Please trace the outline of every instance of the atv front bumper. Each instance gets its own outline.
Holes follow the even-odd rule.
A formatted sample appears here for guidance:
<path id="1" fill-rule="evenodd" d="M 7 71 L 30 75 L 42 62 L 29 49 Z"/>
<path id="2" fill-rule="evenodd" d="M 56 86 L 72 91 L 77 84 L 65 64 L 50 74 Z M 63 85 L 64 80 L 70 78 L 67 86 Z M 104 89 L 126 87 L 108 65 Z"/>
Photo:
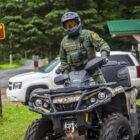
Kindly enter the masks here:
<path id="1" fill-rule="evenodd" d="M 68 93 L 50 94 L 44 94 L 42 95 L 39 93 L 34 94 L 30 101 L 29 102 L 29 108 L 30 110 L 41 114 L 45 116 L 61 115 L 70 114 L 75 114 L 84 112 L 88 112 L 101 105 L 110 102 L 112 96 L 111 92 L 104 87 L 105 88 L 100 88 L 92 90 L 86 91 L 88 90 L 81 91 L 77 91 L 72 93 Z M 47 103 L 49 107 L 47 108 L 43 107 L 43 103 L 40 107 L 35 105 L 37 104 L 35 103 L 37 99 L 42 100 L 39 102 Z M 100 92 L 104 92 L 105 93 L 105 97 L 103 99 L 99 99 L 98 97 Z M 70 99 L 78 95 L 79 95 L 78 100 L 74 100 L 74 104 Z M 61 99 L 62 103 L 61 104 L 60 100 L 57 101 L 57 105 L 55 102 L 54 104 L 54 98 L 56 98 Z M 95 102 L 90 102 L 91 98 L 94 98 L 95 100 Z M 65 102 L 65 100 L 70 100 L 70 101 Z M 58 106 L 60 106 L 59 110 L 58 107 Z M 70 106 L 73 106 L 72 109 Z M 84 102 L 85 104 L 84 106 Z M 69 108 L 68 106 L 69 105 Z"/>

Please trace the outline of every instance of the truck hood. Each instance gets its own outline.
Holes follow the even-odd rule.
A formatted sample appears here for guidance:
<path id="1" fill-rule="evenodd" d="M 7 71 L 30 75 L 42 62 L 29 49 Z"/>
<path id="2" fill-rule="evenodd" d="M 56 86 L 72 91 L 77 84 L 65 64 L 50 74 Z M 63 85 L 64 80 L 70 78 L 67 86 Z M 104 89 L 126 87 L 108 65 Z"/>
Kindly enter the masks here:
<path id="1" fill-rule="evenodd" d="M 9 81 L 13 82 L 17 82 L 26 80 L 30 79 L 28 80 L 33 79 L 34 79 L 46 77 L 46 78 L 49 77 L 49 74 L 38 72 L 27 72 L 29 73 L 20 74 L 10 78 Z"/>

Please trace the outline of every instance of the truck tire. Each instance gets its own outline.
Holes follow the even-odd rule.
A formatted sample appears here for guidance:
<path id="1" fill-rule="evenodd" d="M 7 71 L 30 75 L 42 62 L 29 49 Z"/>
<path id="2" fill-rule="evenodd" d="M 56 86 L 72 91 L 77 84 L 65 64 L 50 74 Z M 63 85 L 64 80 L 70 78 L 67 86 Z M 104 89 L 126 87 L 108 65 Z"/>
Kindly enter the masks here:
<path id="1" fill-rule="evenodd" d="M 138 123 L 139 131 L 139 135 L 138 133 L 135 137 L 135 140 L 140 140 L 140 105 L 138 105 L 136 106 L 137 114 Z"/>
<path id="2" fill-rule="evenodd" d="M 33 86 L 28 88 L 26 94 L 26 98 L 25 105 L 28 105 L 29 100 L 31 96 L 32 96 L 35 91 L 43 89 L 48 89 L 48 87 L 44 85 L 36 85 L 38 86 Z"/>
<path id="3" fill-rule="evenodd" d="M 39 87 L 41 88 L 36 88 L 31 91 L 30 94 L 29 100 L 30 100 L 34 93 L 38 91 L 39 90 L 45 89 L 43 88 Z"/>
<path id="4" fill-rule="evenodd" d="M 52 122 L 48 119 L 44 117 L 39 119 L 38 119 L 32 122 L 32 123 L 28 128 L 25 135 L 24 140 L 42 140 L 44 137 L 44 140 L 47 133 L 52 133 L 53 127 Z"/>
<path id="5" fill-rule="evenodd" d="M 134 140 L 133 137 L 132 131 L 130 126 L 129 123 L 129 122 L 126 117 L 125 118 L 122 114 L 118 113 L 114 113 L 110 115 L 108 115 L 108 116 L 105 120 L 103 124 L 102 125 L 100 132 L 100 140 Z"/>

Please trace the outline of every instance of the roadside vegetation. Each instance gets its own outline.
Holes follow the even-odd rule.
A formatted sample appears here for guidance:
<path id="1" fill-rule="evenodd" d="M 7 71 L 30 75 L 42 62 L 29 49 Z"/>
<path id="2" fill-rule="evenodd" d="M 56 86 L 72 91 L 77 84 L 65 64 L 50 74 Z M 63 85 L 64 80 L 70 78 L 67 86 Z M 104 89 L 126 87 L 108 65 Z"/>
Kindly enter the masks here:
<path id="1" fill-rule="evenodd" d="M 40 118 L 42 116 L 38 114 L 33 112 L 29 111 L 28 106 L 25 106 L 13 105 L 9 103 L 5 103 L 7 104 L 3 104 L 3 115 L 4 116 L 0 117 L 0 140 L 23 140 L 24 138 L 25 132 L 27 129 L 27 128 L 31 122 L 35 120 L 36 118 Z"/>
<path id="2" fill-rule="evenodd" d="M 13 69 L 15 69 L 19 67 L 24 64 L 25 60 L 26 61 L 28 60 L 24 58 L 25 59 L 22 59 L 18 61 L 13 62 L 13 64 L 5 63 L 7 64 L 1 64 L 0 66 L 0 70 Z"/>
<path id="3" fill-rule="evenodd" d="M 135 104 L 140 105 L 140 99 L 135 102 L 137 103 Z"/>
<path id="4" fill-rule="evenodd" d="M 40 0 L 0 0 L 0 15 L 1 23 L 5 23 L 6 34 L 6 38 L 3 40 L 1 40 L 0 47 L 0 63 L 6 63 L 10 53 L 17 56 L 18 55 L 24 56 L 26 51 L 28 58 L 35 54 L 39 55 L 42 58 L 48 57 L 49 61 L 55 58 L 59 53 L 59 49 L 60 43 L 62 39 L 65 35 L 63 28 L 60 21 L 63 14 L 68 11 L 76 11 L 80 16 L 82 20 L 82 29 L 89 29 L 96 32 L 107 41 L 112 50 L 122 50 L 126 51 L 130 50 L 132 45 L 127 39 L 123 38 L 112 38 L 109 34 L 108 28 L 106 22 L 106 21 L 110 20 L 127 19 L 140 19 L 140 8 L 138 0 L 131 0 L 133 1 L 125 0 L 118 0 L 114 1 L 106 0 L 85 0 L 69 0 L 50 0 L 46 1 Z"/>

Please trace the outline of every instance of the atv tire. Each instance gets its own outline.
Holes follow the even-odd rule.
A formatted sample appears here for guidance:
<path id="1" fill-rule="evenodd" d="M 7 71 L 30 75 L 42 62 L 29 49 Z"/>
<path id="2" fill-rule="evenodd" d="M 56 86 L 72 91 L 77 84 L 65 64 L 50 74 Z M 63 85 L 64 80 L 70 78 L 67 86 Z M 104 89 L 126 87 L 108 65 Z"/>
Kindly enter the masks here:
<path id="1" fill-rule="evenodd" d="M 100 140 L 134 140 L 133 137 L 132 131 L 130 126 L 129 123 L 129 122 L 126 117 L 125 118 L 122 114 L 118 113 L 114 113 L 110 115 L 108 115 L 108 116 L 105 120 L 103 124 L 102 125 L 100 132 Z"/>
<path id="2" fill-rule="evenodd" d="M 136 108 L 137 114 L 138 124 L 139 130 L 139 134 L 136 135 L 135 140 L 140 140 L 140 105 L 137 105 Z"/>
<path id="3" fill-rule="evenodd" d="M 38 119 L 33 122 L 32 123 L 28 128 L 26 132 L 26 134 L 24 138 L 24 140 L 44 140 L 47 134 L 48 133 L 52 133 L 53 131 L 53 127 L 52 122 L 48 119 L 44 117 L 40 119 Z"/>

